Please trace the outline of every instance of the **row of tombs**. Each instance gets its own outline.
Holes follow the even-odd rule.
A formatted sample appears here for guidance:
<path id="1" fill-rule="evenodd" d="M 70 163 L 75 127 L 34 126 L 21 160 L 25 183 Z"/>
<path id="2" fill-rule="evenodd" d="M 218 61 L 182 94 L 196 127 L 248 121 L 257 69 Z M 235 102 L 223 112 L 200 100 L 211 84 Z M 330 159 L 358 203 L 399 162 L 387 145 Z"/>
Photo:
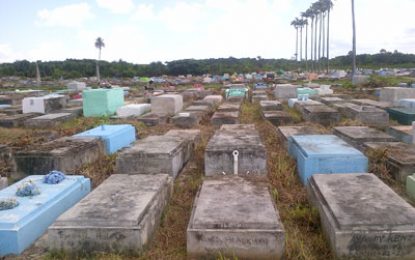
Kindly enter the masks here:
<path id="1" fill-rule="evenodd" d="M 163 211 L 173 191 L 173 181 L 193 155 L 195 145 L 200 141 L 200 130 L 172 130 L 161 136 L 151 136 L 135 142 L 134 128 L 128 125 L 107 125 L 80 134 L 76 137 L 60 140 L 59 151 L 68 150 L 72 147 L 85 147 L 85 154 L 80 155 L 79 149 L 72 149 L 72 161 L 81 160 L 96 155 L 101 149 L 111 154 L 124 147 L 117 155 L 115 173 L 90 193 L 90 181 L 82 176 L 64 176 L 60 182 L 54 184 L 46 181 L 53 173 L 44 176 L 32 175 L 0 192 L 1 197 L 14 198 L 19 205 L 13 208 L 0 211 L 0 245 L 0 255 L 19 254 L 47 230 L 50 249 L 78 250 L 122 252 L 140 252 L 149 241 L 160 220 Z M 396 142 L 392 137 L 371 127 L 334 127 L 334 135 L 321 133 L 320 129 L 307 126 L 283 126 L 288 122 L 265 117 L 266 112 L 284 112 L 279 101 L 268 101 L 259 97 L 264 117 L 279 126 L 277 131 L 285 142 L 287 151 L 297 162 L 298 174 L 301 181 L 306 187 L 310 201 L 319 211 L 324 231 L 334 253 L 339 257 L 348 256 L 366 258 L 392 257 L 415 258 L 415 211 L 411 206 L 374 175 L 368 173 L 368 160 L 364 153 L 371 149 L 386 146 L 392 151 L 389 155 L 388 162 L 399 180 L 405 181 L 414 172 L 415 168 L 410 158 L 399 158 L 399 152 L 404 146 L 409 154 L 415 154 L 413 146 Z M 254 125 L 240 125 L 239 120 L 240 102 L 225 102 L 220 107 L 233 110 L 214 113 L 234 112 L 233 116 L 217 121 L 211 119 L 212 124 L 222 125 L 210 140 L 205 149 L 205 178 L 195 200 L 187 230 L 187 250 L 189 256 L 201 256 L 222 254 L 244 258 L 282 258 L 285 246 L 285 233 L 275 204 L 268 190 L 267 182 L 252 180 L 249 175 L 267 176 L 267 152 Z M 65 162 L 66 154 L 52 161 L 50 156 L 44 156 L 42 165 L 50 165 L 47 169 L 34 169 L 33 173 L 47 173 L 57 165 L 59 169 L 70 169 L 70 161 Z M 30 193 L 27 197 L 16 196 L 16 191 L 26 187 L 39 189 L 39 194 Z M 94 131 L 109 132 L 109 138 L 97 139 Z M 28 152 L 22 152 L 15 160 L 31 160 Z M 45 152 L 41 148 L 34 153 L 40 155 Z"/>

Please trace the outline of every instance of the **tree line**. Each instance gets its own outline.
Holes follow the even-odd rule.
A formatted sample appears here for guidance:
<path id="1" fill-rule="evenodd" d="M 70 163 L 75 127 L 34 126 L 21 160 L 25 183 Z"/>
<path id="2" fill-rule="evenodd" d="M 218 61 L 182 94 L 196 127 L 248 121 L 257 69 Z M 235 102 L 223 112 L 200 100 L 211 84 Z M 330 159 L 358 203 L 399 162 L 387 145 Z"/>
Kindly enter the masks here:
<path id="1" fill-rule="evenodd" d="M 305 71 L 305 65 L 294 60 L 282 59 L 264 59 L 260 57 L 254 58 L 231 58 L 207 59 L 196 60 L 192 59 L 178 60 L 164 63 L 160 62 L 153 62 L 149 64 L 135 64 L 126 62 L 121 60 L 112 62 L 100 61 L 100 71 L 101 77 L 112 78 L 110 77 L 125 78 L 137 76 L 141 77 L 145 76 L 148 77 L 166 75 L 185 75 L 189 74 L 196 75 L 210 74 L 221 75 L 225 73 L 244 73 L 266 71 L 282 71 L 292 70 Z M 68 59 L 64 61 L 49 61 L 45 62 L 37 61 L 40 73 L 42 78 L 65 79 L 96 76 L 96 60 L 90 59 L 77 60 L 73 59 Z M 397 51 L 391 52 L 383 50 L 380 53 L 372 55 L 367 54 L 357 55 L 356 58 L 360 68 L 408 67 L 415 68 L 415 54 L 404 54 Z M 9 63 L 0 64 L 0 76 L 17 76 L 34 78 L 36 75 L 36 62 L 30 62 L 26 60 Z M 331 68 L 348 69 L 352 61 L 352 51 L 347 55 L 343 56 L 339 56 L 330 60 Z"/>

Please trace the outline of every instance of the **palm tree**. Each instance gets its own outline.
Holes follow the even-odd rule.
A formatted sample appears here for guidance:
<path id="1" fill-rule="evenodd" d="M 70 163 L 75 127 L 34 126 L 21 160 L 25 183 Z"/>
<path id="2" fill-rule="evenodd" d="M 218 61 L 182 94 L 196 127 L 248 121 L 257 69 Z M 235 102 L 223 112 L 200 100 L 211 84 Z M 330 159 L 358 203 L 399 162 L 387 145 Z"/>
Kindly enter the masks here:
<path id="1" fill-rule="evenodd" d="M 98 37 L 95 42 L 95 47 L 99 49 L 99 53 L 97 62 L 96 63 L 96 72 L 97 80 L 100 81 L 100 75 L 99 66 L 99 62 L 101 59 L 101 50 L 104 46 L 105 48 L 105 44 L 102 38 L 100 37 Z"/>
<path id="2" fill-rule="evenodd" d="M 303 61 L 302 54 L 303 46 L 302 42 L 303 36 L 303 30 L 304 26 L 308 24 L 307 20 L 305 19 L 299 19 L 300 35 L 300 61 Z"/>
<path id="3" fill-rule="evenodd" d="M 308 23 L 308 18 L 312 18 L 312 13 L 311 9 L 309 9 L 307 10 L 301 14 L 303 18 L 305 18 L 306 33 L 305 40 L 305 59 L 306 71 L 308 71 Z"/>
<path id="4" fill-rule="evenodd" d="M 352 20 L 353 38 L 353 42 L 352 59 L 352 78 L 353 80 L 356 72 L 356 31 L 355 18 L 354 1 L 355 0 L 351 0 L 352 16 Z"/>
<path id="5" fill-rule="evenodd" d="M 317 48 L 317 44 L 318 34 L 317 36 L 318 29 L 317 25 L 318 25 L 320 11 L 319 2 L 316 2 L 312 4 L 312 7 L 311 7 L 314 13 L 314 59 L 314 63 L 317 67 L 317 60 L 318 62 L 317 53 L 318 55 Z"/>
<path id="6" fill-rule="evenodd" d="M 330 11 L 333 7 L 333 2 L 330 0 L 322 0 L 323 2 L 324 9 L 327 13 L 327 24 L 326 47 L 327 65 L 327 74 L 329 71 L 329 57 L 330 59 L 329 52 L 329 44 L 330 26 Z"/>
<path id="7" fill-rule="evenodd" d="M 299 20 L 300 19 L 296 18 L 291 22 L 291 24 L 296 30 L 296 49 L 295 53 L 296 61 L 298 61 L 298 34 L 299 24 Z"/>
<path id="8" fill-rule="evenodd" d="M 310 52 L 311 68 L 312 66 L 311 70 L 314 71 L 314 62 L 313 64 L 314 56 L 313 48 L 314 46 L 314 36 L 315 38 L 314 31 L 314 19 L 316 18 L 315 13 L 315 12 L 311 6 L 310 8 L 306 11 L 310 13 L 309 14 L 311 19 L 311 26 L 310 31 L 311 35 L 310 44 Z"/>

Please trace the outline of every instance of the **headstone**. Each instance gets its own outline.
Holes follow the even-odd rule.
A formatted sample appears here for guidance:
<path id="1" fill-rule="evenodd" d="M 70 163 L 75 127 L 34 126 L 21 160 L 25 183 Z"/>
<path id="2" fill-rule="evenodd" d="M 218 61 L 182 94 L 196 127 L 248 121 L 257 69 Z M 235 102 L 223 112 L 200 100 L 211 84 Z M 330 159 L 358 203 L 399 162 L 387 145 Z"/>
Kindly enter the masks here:
<path id="1" fill-rule="evenodd" d="M 407 125 L 412 125 L 412 122 L 415 121 L 415 110 L 407 108 L 399 107 L 394 107 L 396 108 L 391 108 L 387 109 L 387 113 L 388 113 L 391 119 L 396 121 L 400 124 Z"/>
<path id="2" fill-rule="evenodd" d="M 380 101 L 390 103 L 394 105 L 399 105 L 399 100 L 407 98 L 415 98 L 415 89 L 410 88 L 394 87 L 385 87 L 380 90 Z"/>
<path id="3" fill-rule="evenodd" d="M 262 111 L 279 111 L 283 110 L 283 106 L 282 106 L 281 102 L 280 102 L 276 100 L 263 100 L 259 102 Z"/>
<path id="4" fill-rule="evenodd" d="M 101 140 L 97 138 L 79 137 L 65 137 L 58 139 L 31 147 L 29 147 L 24 150 L 14 153 L 17 170 L 15 178 L 26 175 L 39 174 L 46 174 L 53 170 L 57 170 L 65 172 L 75 172 L 83 165 L 94 162 L 104 154 L 104 146 Z"/>
<path id="5" fill-rule="evenodd" d="M 130 104 L 128 105 L 122 106 L 117 109 L 117 116 L 122 117 L 140 116 L 151 111 L 151 105 L 149 104 Z"/>
<path id="6" fill-rule="evenodd" d="M 324 126 L 327 126 L 335 124 L 340 121 L 340 114 L 334 109 L 324 105 L 319 105 L 321 106 L 304 106 L 302 111 L 303 117 L 306 121 L 315 122 L 313 123 L 318 123 Z"/>
<path id="7" fill-rule="evenodd" d="M 383 258 L 404 259 L 415 259 L 415 209 L 400 197 L 396 193 L 373 174 L 317 174 L 312 176 L 307 188 L 309 199 L 319 211 L 323 230 L 329 242 L 331 248 L 337 259 L 379 259 Z"/>
<path id="8" fill-rule="evenodd" d="M 91 89 L 83 91 L 83 113 L 85 117 L 92 117 L 109 116 L 115 114 L 118 108 L 124 105 L 124 90 L 121 88 L 114 88 L 110 89 Z"/>
<path id="9" fill-rule="evenodd" d="M 152 109 L 152 113 L 158 114 L 162 114 L 173 115 L 179 112 L 183 109 L 183 98 L 181 95 L 171 94 L 163 94 L 165 95 L 156 96 L 152 97 L 151 102 Z"/>
<path id="10" fill-rule="evenodd" d="M 260 139 L 259 134 L 254 125 L 233 124 L 235 125 L 223 125 L 220 129 L 216 131 L 213 137 L 209 141 L 205 150 L 205 176 L 211 176 L 225 173 L 228 174 L 234 174 L 235 161 L 237 162 L 237 168 L 238 174 L 266 174 L 266 150 Z M 236 161 L 234 156 L 234 151 L 238 152 Z"/>
<path id="11" fill-rule="evenodd" d="M 205 179 L 196 198 L 187 230 L 187 253 L 189 257 L 197 259 L 214 258 L 218 256 L 246 259 L 279 259 L 283 257 L 285 246 L 285 232 L 278 213 L 266 185 L 260 182 L 255 183 L 236 176 L 231 178 Z"/>
<path id="12" fill-rule="evenodd" d="M 67 99 L 65 96 L 61 95 L 46 95 L 48 96 L 38 97 L 28 97 L 23 99 L 22 102 L 22 106 L 23 110 L 22 110 L 24 114 L 29 113 L 38 113 L 45 114 L 62 109 L 66 106 Z"/>
<path id="13" fill-rule="evenodd" d="M 284 111 L 263 111 L 262 114 L 263 119 L 266 120 L 267 120 L 275 126 L 287 125 L 293 122 L 293 120 L 289 113 L 288 113 Z"/>
<path id="14" fill-rule="evenodd" d="M 40 116 L 28 119 L 24 122 L 25 127 L 36 128 L 51 128 L 55 127 L 59 124 L 73 119 L 75 118 L 75 115 L 70 113 L 50 113 L 52 114 L 47 114 Z"/>
<path id="15" fill-rule="evenodd" d="M 59 217 L 48 230 L 49 248 L 53 250 L 64 250 L 68 252 L 105 252 L 139 254 L 150 241 L 159 224 L 164 209 L 167 204 L 172 192 L 173 184 L 172 180 L 167 174 L 160 174 L 148 176 L 144 175 L 137 175 L 113 174 L 87 196 L 72 208 Z"/>
<path id="16" fill-rule="evenodd" d="M 57 184 L 47 184 L 43 182 L 44 176 L 36 175 L 32 175 L 0 191 L 0 198 L 12 198 L 17 200 L 19 204 L 17 207 L 5 210 L 0 210 L 0 257 L 8 255 L 18 255 L 35 242 L 60 215 L 71 207 L 89 193 L 91 187 L 90 180 L 82 176 L 67 176 L 64 180 Z M 39 195 L 27 197 L 22 197 L 16 196 L 16 192 L 17 188 L 27 181 L 31 181 L 37 186 L 40 191 Z"/>
<path id="17" fill-rule="evenodd" d="M 289 84 L 277 84 L 275 88 L 274 93 L 275 98 L 283 100 L 287 100 L 290 98 L 296 98 L 297 96 L 297 90 L 298 86 Z"/>
<path id="18" fill-rule="evenodd" d="M 219 112 L 215 112 L 211 118 L 211 124 L 215 126 L 220 126 L 224 124 L 239 124 L 239 111 L 227 112 L 217 111 Z"/>
<path id="19" fill-rule="evenodd" d="M 412 144 L 413 142 L 413 137 L 412 126 L 403 126 L 399 125 L 397 126 L 390 126 L 387 131 L 389 135 L 393 136 L 395 138 L 400 141 L 408 144 Z"/>
<path id="20" fill-rule="evenodd" d="M 334 134 L 336 135 L 357 149 L 363 151 L 364 149 L 364 143 L 369 142 L 396 142 L 397 140 L 391 136 L 379 130 L 365 126 L 344 126 L 340 127 L 334 127 Z"/>
<path id="21" fill-rule="evenodd" d="M 136 133 L 135 129 L 132 125 L 126 124 L 122 124 L 120 125 L 101 125 L 97 127 L 83 132 L 74 136 L 77 137 L 95 137 L 100 138 L 103 142 L 105 146 L 105 150 L 107 154 L 112 154 L 123 148 L 127 147 L 133 143 L 136 139 Z"/>
<path id="22" fill-rule="evenodd" d="M 36 117 L 37 117 L 41 114 L 35 113 L 31 113 L 29 114 L 19 114 L 7 116 L 0 117 L 0 127 L 9 128 L 19 127 L 23 127 L 26 120 Z"/>
<path id="23" fill-rule="evenodd" d="M 177 176 L 185 164 L 187 145 L 188 143 L 181 138 L 173 136 L 149 136 L 136 142 L 133 146 L 123 150 L 118 154 L 116 161 L 115 172 L 121 174 L 160 174 L 158 173 L 168 174 L 174 178 Z"/>
<path id="24" fill-rule="evenodd" d="M 362 153 L 345 142 L 336 136 L 332 135 L 298 135 L 296 136 L 292 136 L 291 150 L 297 161 L 297 167 L 300 179 L 305 186 L 310 178 L 313 174 L 319 173 L 323 174 L 344 173 L 362 173 L 367 172 L 368 164 L 368 160 Z"/>

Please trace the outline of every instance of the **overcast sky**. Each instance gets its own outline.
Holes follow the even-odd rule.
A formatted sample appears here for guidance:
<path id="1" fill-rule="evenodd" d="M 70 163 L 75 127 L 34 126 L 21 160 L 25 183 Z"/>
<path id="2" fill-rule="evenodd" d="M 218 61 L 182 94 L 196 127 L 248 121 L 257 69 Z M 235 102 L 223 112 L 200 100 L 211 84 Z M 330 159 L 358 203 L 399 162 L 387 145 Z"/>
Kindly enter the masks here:
<path id="1" fill-rule="evenodd" d="M 313 1 L 305 0 L 132 0 L 35 0 L 0 0 L 0 63 L 26 59 L 31 61 L 38 60 L 63 60 L 67 58 L 86 59 L 96 59 L 99 53 L 94 46 L 95 39 L 99 36 L 103 38 L 106 45 L 102 52 L 102 59 L 112 61 L 121 59 L 132 63 L 148 63 L 154 61 L 169 61 L 177 59 L 193 58 L 198 59 L 203 58 L 236 57 L 291 58 L 295 51 L 295 29 L 289 24 L 293 19 L 308 8 Z M 355 0 L 357 31 L 357 53 L 376 53 L 383 48 L 389 51 L 398 50 L 405 53 L 415 53 L 415 0 Z M 346 55 L 351 49 L 351 11 L 350 0 L 333 0 L 334 6 L 331 17 L 331 56 Z"/>

